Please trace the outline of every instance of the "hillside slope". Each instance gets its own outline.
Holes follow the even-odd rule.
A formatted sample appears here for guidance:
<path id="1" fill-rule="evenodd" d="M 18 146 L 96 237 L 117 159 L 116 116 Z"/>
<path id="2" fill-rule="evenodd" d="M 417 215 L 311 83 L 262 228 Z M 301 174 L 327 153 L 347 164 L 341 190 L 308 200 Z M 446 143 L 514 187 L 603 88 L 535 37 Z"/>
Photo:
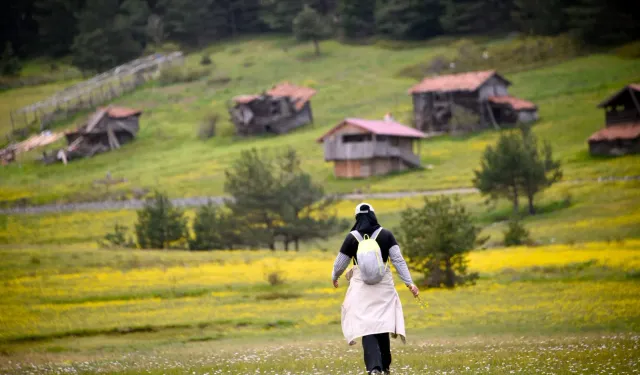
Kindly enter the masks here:
<path id="1" fill-rule="evenodd" d="M 331 191 L 347 192 L 359 187 L 375 191 L 418 190 L 469 186 L 483 149 L 497 138 L 497 132 L 491 131 L 464 137 L 444 137 L 423 141 L 422 162 L 434 168 L 364 181 L 344 181 L 333 178 L 331 165 L 324 162 L 322 147 L 314 141 L 318 136 L 345 117 L 381 118 L 388 111 L 405 124 L 410 120 L 411 100 L 406 91 L 415 81 L 397 76 L 398 71 L 409 65 L 427 61 L 434 55 L 450 53 L 446 46 L 433 46 L 408 50 L 392 51 L 370 46 L 347 46 L 332 42 L 322 43 L 324 55 L 321 59 L 310 59 L 311 47 L 306 45 L 282 48 L 282 39 L 262 38 L 248 41 L 222 44 L 210 49 L 213 66 L 211 76 L 230 76 L 231 83 L 222 87 L 207 80 L 163 87 L 152 84 L 116 102 L 123 105 L 144 108 L 139 139 L 116 152 L 64 165 L 44 166 L 34 161 L 37 153 L 22 156 L 20 163 L 1 169 L 0 200 L 9 203 L 21 198 L 33 204 L 48 202 L 99 199 L 105 196 L 104 186 L 98 189 L 93 184 L 109 171 L 114 178 L 124 178 L 128 181 L 111 189 L 127 193 L 136 188 L 160 188 L 174 197 L 217 195 L 223 194 L 224 168 L 242 151 L 253 147 L 275 149 L 292 146 L 302 153 L 304 167 Z M 599 101 L 627 83 L 640 80 L 640 60 L 623 60 L 609 55 L 592 55 L 541 69 L 506 75 L 514 83 L 510 93 L 535 102 L 539 106 L 541 119 L 534 128 L 540 138 L 551 141 L 557 156 L 562 160 L 566 179 L 572 179 L 640 174 L 640 164 L 637 156 L 608 159 L 595 159 L 588 156 L 586 138 L 603 125 L 603 113 L 595 107 Z M 315 87 L 319 92 L 312 102 L 315 124 L 285 136 L 235 139 L 226 110 L 226 102 L 234 95 L 259 92 L 282 80 Z M 219 113 L 224 122 L 218 126 L 219 136 L 207 141 L 198 140 L 196 136 L 199 123 L 208 113 Z M 189 66 L 197 67 L 201 54 L 193 54 L 186 59 Z"/>

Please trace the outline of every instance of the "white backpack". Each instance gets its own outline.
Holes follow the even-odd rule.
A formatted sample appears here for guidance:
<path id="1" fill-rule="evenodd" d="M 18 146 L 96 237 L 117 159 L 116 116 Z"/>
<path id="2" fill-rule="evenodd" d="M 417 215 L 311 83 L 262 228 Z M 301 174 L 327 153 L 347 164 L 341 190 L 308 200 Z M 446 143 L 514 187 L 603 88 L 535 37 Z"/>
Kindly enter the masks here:
<path id="1" fill-rule="evenodd" d="M 383 260 L 380 248 L 376 240 L 379 234 L 382 230 L 382 226 L 373 233 L 371 237 L 365 234 L 364 238 L 359 232 L 354 230 L 350 233 L 359 241 L 356 257 L 358 267 L 362 278 L 365 284 L 372 285 L 379 283 L 383 278 L 387 270 L 387 266 Z"/>

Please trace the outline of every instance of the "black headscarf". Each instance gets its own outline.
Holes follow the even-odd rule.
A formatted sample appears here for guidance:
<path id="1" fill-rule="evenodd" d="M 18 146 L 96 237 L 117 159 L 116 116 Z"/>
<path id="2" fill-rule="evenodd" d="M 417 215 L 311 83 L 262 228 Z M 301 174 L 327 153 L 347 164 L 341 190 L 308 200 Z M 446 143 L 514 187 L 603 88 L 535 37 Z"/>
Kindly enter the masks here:
<path id="1" fill-rule="evenodd" d="M 361 210 L 369 210 L 369 212 L 365 213 L 360 213 L 356 215 L 356 222 L 351 230 L 356 230 L 362 234 L 367 234 L 371 235 L 376 230 L 380 227 L 376 216 L 374 212 L 370 210 L 370 207 L 366 205 L 361 206 Z"/>

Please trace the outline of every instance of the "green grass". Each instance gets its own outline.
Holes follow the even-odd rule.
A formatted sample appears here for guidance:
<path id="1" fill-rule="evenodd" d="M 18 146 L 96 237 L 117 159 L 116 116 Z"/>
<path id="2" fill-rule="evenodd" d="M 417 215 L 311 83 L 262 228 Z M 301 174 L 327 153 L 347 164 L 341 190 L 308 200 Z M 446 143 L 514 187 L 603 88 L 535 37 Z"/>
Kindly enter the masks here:
<path id="1" fill-rule="evenodd" d="M 575 184 L 557 184 L 537 197 L 538 215 L 524 217 L 524 224 L 530 231 L 534 240 L 542 244 L 557 243 L 572 243 L 605 240 L 614 241 L 619 239 L 640 237 L 640 181 Z M 93 245 L 107 233 L 112 232 L 116 223 L 128 227 L 129 235 L 133 236 L 133 229 L 136 219 L 136 212 L 128 210 L 98 212 L 71 212 L 48 214 L 0 215 L 0 244 L 64 245 L 89 243 Z M 461 200 L 472 214 L 476 222 L 483 230 L 482 234 L 491 236 L 488 245 L 493 246 L 501 243 L 506 224 L 512 213 L 511 204 L 506 201 L 500 201 L 496 204 L 487 205 L 479 194 L 461 195 Z M 424 200 L 420 196 L 395 200 L 367 200 L 376 208 L 380 221 L 385 227 L 394 228 L 400 224 L 400 212 L 407 207 L 419 207 Z M 339 248 L 344 235 L 338 234 L 326 240 L 303 244 L 303 250 L 318 249 L 333 251 Z M 335 208 L 337 215 L 351 221 L 353 208 L 358 202 L 346 200 L 339 203 Z M 194 210 L 190 209 L 185 212 L 189 218 L 193 218 Z"/>
<path id="2" fill-rule="evenodd" d="M 358 374 L 361 370 L 361 348 L 345 346 L 340 329 L 340 306 L 345 288 L 333 289 L 327 279 L 334 253 L 275 253 L 265 251 L 191 253 L 118 250 L 107 251 L 80 247 L 44 247 L 0 249 L 0 369 L 3 373 L 54 372 L 133 374 L 215 373 L 228 374 L 273 373 L 317 374 L 322 373 Z M 630 373 L 637 364 L 640 288 L 633 276 L 640 268 L 640 241 L 627 241 L 615 244 L 593 243 L 574 246 L 553 246 L 477 251 L 470 255 L 470 269 L 481 273 L 478 285 L 452 290 L 423 290 L 421 297 L 427 306 L 420 306 L 396 280 L 407 326 L 408 346 L 393 341 L 394 371 L 399 374 L 462 372 L 502 374 L 550 372 L 569 375 L 572 371 Z M 277 287 L 269 286 L 261 272 L 279 267 L 287 282 Z"/>
<path id="3" fill-rule="evenodd" d="M 303 167 L 330 191 L 348 192 L 367 185 L 372 191 L 414 190 L 468 186 L 483 149 L 496 140 L 497 132 L 491 131 L 464 137 L 445 137 L 424 141 L 421 148 L 423 163 L 434 165 L 431 169 L 360 181 L 337 180 L 333 177 L 331 165 L 323 161 L 322 148 L 315 139 L 346 116 L 380 118 L 389 110 L 401 121 L 408 122 L 411 110 L 411 100 L 406 91 L 415 81 L 395 76 L 398 70 L 448 51 L 447 46 L 439 44 L 394 51 L 373 46 L 347 46 L 331 41 L 322 43 L 323 56 L 318 59 L 306 59 L 312 48 L 304 44 L 284 51 L 280 46 L 283 40 L 276 38 L 260 38 L 252 40 L 221 44 L 211 48 L 211 75 L 227 76 L 233 79 L 228 85 L 209 84 L 207 80 L 164 87 L 152 84 L 118 100 L 119 104 L 143 108 L 142 127 L 137 141 L 116 152 L 64 165 L 42 166 L 34 162 L 37 153 L 24 155 L 19 163 L 3 169 L 0 184 L 0 201 L 11 202 L 21 198 L 33 203 L 98 199 L 106 193 L 93 189 L 92 182 L 110 172 L 115 177 L 125 177 L 128 182 L 113 188 L 126 194 L 139 187 L 158 187 L 175 197 L 223 194 L 224 168 L 242 151 L 252 147 L 276 149 L 291 145 L 303 153 Z M 588 178 L 640 174 L 638 156 L 615 158 L 593 158 L 588 155 L 586 140 L 591 133 L 602 127 L 604 114 L 595 107 L 598 102 L 628 82 L 640 80 L 640 61 L 623 59 L 608 55 L 592 55 L 541 69 L 507 75 L 514 84 L 510 91 L 515 95 L 534 101 L 539 105 L 541 120 L 534 129 L 538 137 L 551 141 L 557 155 L 562 161 L 566 179 Z M 226 104 L 233 95 L 259 92 L 282 80 L 318 88 L 318 94 L 313 100 L 315 124 L 285 136 L 236 139 L 232 136 L 232 127 L 228 120 L 219 122 L 219 137 L 204 141 L 197 140 L 197 129 L 202 119 L 213 111 L 228 119 Z M 187 57 L 187 67 L 198 68 L 201 53 Z M 0 102 L 5 106 L 10 97 L 8 91 Z"/>

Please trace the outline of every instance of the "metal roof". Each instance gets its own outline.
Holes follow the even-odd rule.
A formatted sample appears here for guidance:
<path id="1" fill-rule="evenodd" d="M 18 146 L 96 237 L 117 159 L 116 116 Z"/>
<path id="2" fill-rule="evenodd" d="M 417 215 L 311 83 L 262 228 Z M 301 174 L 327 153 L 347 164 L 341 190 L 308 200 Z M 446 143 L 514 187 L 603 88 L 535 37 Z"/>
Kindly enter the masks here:
<path id="1" fill-rule="evenodd" d="M 296 86 L 288 82 L 284 82 L 275 86 L 267 92 L 270 95 L 276 97 L 289 97 L 293 99 L 298 110 L 302 109 L 307 102 L 316 94 L 316 90 L 306 87 Z"/>
<path id="2" fill-rule="evenodd" d="M 427 138 L 426 134 L 418 130 L 390 120 L 389 121 L 379 120 L 368 120 L 356 118 L 347 118 L 316 141 L 323 142 L 325 138 L 339 130 L 341 128 L 347 125 L 352 125 L 358 127 L 367 132 L 379 135 L 414 138 Z"/>
<path id="3" fill-rule="evenodd" d="M 640 93 L 640 84 L 638 83 L 634 83 L 627 85 L 612 95 L 602 102 L 596 107 L 601 108 L 608 106 L 611 102 L 612 102 L 616 100 L 620 95 L 629 90 L 633 90 L 631 91 L 634 92 Z M 640 97 L 638 99 L 640 102 Z"/>
<path id="4" fill-rule="evenodd" d="M 640 138 L 640 123 L 631 123 L 627 124 L 623 124 L 611 126 L 600 130 L 589 137 L 588 141 L 591 142 L 607 141 L 620 140 L 630 140 Z"/>
<path id="5" fill-rule="evenodd" d="M 288 82 L 284 82 L 274 86 L 265 93 L 274 97 L 290 97 L 298 110 L 301 110 L 304 106 L 317 92 L 317 91 L 311 88 L 298 86 L 292 84 Z M 233 98 L 233 101 L 238 104 L 247 104 L 261 97 L 263 95 L 240 95 Z"/>
<path id="6" fill-rule="evenodd" d="M 125 107 L 111 106 L 106 108 L 107 110 L 106 112 L 109 118 L 125 118 L 142 114 L 142 110 L 134 109 Z M 99 107 L 97 112 L 101 111 L 105 109 L 104 107 Z"/>
<path id="7" fill-rule="evenodd" d="M 511 96 L 492 96 L 488 98 L 489 102 L 497 104 L 506 104 L 511 106 L 515 110 L 536 110 L 537 106 L 533 103 L 522 99 Z"/>
<path id="8" fill-rule="evenodd" d="M 507 85 L 511 84 L 510 82 L 493 70 L 488 71 L 480 71 L 438 76 L 425 78 L 423 81 L 413 86 L 409 91 L 410 94 L 429 92 L 442 92 L 465 91 L 475 91 L 494 75 L 505 81 Z"/>

